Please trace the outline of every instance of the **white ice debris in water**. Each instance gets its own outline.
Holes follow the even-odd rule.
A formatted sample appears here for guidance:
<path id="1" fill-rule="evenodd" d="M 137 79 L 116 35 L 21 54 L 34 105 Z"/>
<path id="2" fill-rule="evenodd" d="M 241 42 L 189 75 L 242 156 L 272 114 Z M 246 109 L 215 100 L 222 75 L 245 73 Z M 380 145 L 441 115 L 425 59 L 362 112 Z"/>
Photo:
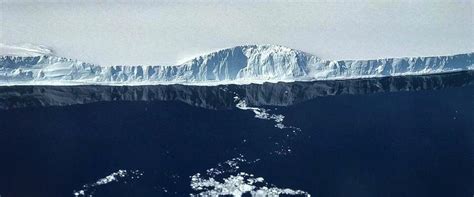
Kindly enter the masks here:
<path id="1" fill-rule="evenodd" d="M 272 120 L 276 123 L 275 126 L 276 127 L 280 129 L 286 129 L 286 128 L 295 130 L 300 131 L 301 129 L 297 127 L 284 125 L 283 123 L 285 116 L 281 114 L 271 114 L 269 109 L 254 107 L 250 107 L 244 99 L 242 99 L 238 96 L 234 96 L 234 101 L 237 102 L 236 107 L 239 109 L 244 110 L 248 110 L 252 111 L 255 115 L 255 118 L 267 120 Z"/>
<path id="2" fill-rule="evenodd" d="M 233 173 L 238 172 L 236 171 L 240 169 L 240 164 L 251 164 L 259 161 L 261 159 L 259 159 L 252 161 L 247 161 L 244 156 L 240 154 L 239 156 L 223 162 L 217 164 L 217 167 L 206 170 L 206 174 L 210 176 L 216 176 L 221 175 L 225 173 Z"/>
<path id="3" fill-rule="evenodd" d="M 75 191 L 73 193 L 75 197 L 84 196 L 92 197 L 95 191 L 96 191 L 96 187 L 114 182 L 121 182 L 121 181 L 125 182 L 128 180 L 135 179 L 139 179 L 143 174 L 143 173 L 137 170 L 119 170 L 105 177 L 100 179 L 93 183 L 84 185 L 81 190 Z"/>
<path id="4" fill-rule="evenodd" d="M 311 195 L 305 191 L 299 190 L 295 190 L 287 188 L 280 188 L 272 186 L 266 182 L 263 177 L 257 177 L 252 174 L 241 172 L 235 175 L 231 175 L 221 181 L 217 181 L 216 179 L 212 178 L 202 178 L 201 174 L 197 173 L 191 177 L 191 185 L 192 189 L 200 193 L 190 195 L 194 197 L 213 196 L 219 196 L 230 195 L 236 197 L 240 197 L 244 194 L 249 194 L 256 197 L 276 197 L 282 195 L 290 195 L 305 196 L 310 197 Z"/>
<path id="5" fill-rule="evenodd" d="M 274 114 L 269 112 L 272 110 L 268 109 L 255 107 L 251 107 L 247 104 L 246 100 L 241 98 L 238 93 L 234 92 L 230 90 L 226 87 L 221 87 L 220 89 L 225 92 L 230 93 L 234 95 L 234 100 L 236 108 L 246 111 L 251 111 L 254 113 L 254 117 L 258 119 L 269 120 L 275 122 L 275 127 L 279 129 L 284 129 L 293 131 L 291 133 L 287 133 L 285 137 L 289 138 L 291 134 L 293 136 L 297 135 L 297 132 L 299 132 L 302 130 L 300 128 L 283 124 L 285 116 L 281 114 Z M 275 141 L 275 145 L 279 146 L 278 150 L 273 151 L 273 152 L 269 154 L 285 155 L 290 154 L 292 151 L 291 147 L 287 145 L 286 139 L 283 139 L 280 143 Z"/>
<path id="6" fill-rule="evenodd" d="M 257 160 L 249 162 L 241 155 L 238 157 L 221 163 L 215 168 L 208 169 L 204 175 L 197 173 L 190 177 L 191 181 L 190 187 L 198 193 L 194 194 L 190 194 L 190 196 L 197 197 L 219 196 L 230 195 L 235 197 L 239 197 L 246 193 L 256 197 L 276 197 L 280 195 L 293 195 L 310 197 L 310 194 L 304 191 L 285 188 L 279 188 L 271 184 L 267 183 L 263 177 L 258 177 L 245 172 L 236 172 L 240 169 L 239 164 L 244 163 L 252 163 L 260 161 Z"/>

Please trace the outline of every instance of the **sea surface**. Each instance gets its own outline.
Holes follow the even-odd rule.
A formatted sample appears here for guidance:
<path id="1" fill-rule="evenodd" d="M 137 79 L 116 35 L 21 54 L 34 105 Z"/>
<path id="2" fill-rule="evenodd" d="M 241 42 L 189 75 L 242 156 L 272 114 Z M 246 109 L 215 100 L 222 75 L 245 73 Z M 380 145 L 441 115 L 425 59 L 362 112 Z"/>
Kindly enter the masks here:
<path id="1" fill-rule="evenodd" d="M 435 75 L 376 78 L 355 80 L 208 86 L 163 85 L 159 86 L 22 86 L 0 87 L 0 197 L 43 197 L 92 196 L 96 197 L 141 196 L 266 196 L 365 197 L 398 197 L 402 196 L 425 197 L 474 196 L 474 71 Z"/>

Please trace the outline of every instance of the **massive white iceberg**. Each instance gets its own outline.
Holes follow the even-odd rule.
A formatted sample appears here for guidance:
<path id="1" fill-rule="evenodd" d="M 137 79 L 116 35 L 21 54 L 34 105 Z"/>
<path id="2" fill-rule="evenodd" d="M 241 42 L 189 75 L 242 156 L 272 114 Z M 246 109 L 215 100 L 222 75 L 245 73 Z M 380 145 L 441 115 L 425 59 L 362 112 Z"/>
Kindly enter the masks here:
<path id="1" fill-rule="evenodd" d="M 18 54 L 10 53 L 0 55 L 0 85 L 19 85 L 23 84 L 32 85 L 36 84 L 45 85 L 101 84 L 106 85 L 184 84 L 240 84 L 285 81 L 304 81 L 342 79 L 408 75 L 429 74 L 467 70 L 474 70 L 474 53 L 470 53 L 447 56 L 425 57 L 393 58 L 370 60 L 325 60 L 304 52 L 277 45 L 246 45 L 221 50 L 195 58 L 179 65 L 122 65 L 104 66 L 56 56 L 50 51 L 43 47 L 30 49 L 23 47 L 9 47 L 16 49 Z M 24 49 L 27 53 L 20 51 Z"/>

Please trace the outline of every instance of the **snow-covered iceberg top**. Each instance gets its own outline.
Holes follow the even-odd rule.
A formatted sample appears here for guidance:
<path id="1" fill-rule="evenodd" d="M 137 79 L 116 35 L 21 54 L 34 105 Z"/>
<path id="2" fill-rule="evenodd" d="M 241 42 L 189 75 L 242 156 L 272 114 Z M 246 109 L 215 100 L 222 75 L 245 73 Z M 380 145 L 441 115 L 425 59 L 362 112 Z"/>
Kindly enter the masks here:
<path id="1" fill-rule="evenodd" d="M 0 44 L 0 56 L 26 57 L 39 56 L 52 55 L 53 51 L 50 49 L 44 46 L 40 45 L 35 45 L 28 43 L 21 44 L 17 45 L 8 45 L 1 43 Z"/>
<path id="2" fill-rule="evenodd" d="M 89 84 L 114 85 L 182 84 L 203 85 L 232 84 L 243 84 L 269 82 L 280 82 L 344 79 L 407 75 L 418 75 L 460 71 L 474 69 L 473 61 L 474 53 L 470 53 L 447 56 L 396 58 L 391 58 L 371 60 L 325 60 L 304 52 L 277 45 L 245 45 L 221 50 L 198 57 L 178 65 L 116 65 L 110 66 L 98 65 L 56 56 L 48 49 L 44 47 L 8 47 L 1 45 L 9 50 L 2 50 L 0 61 L 0 85 L 78 85 Z"/>

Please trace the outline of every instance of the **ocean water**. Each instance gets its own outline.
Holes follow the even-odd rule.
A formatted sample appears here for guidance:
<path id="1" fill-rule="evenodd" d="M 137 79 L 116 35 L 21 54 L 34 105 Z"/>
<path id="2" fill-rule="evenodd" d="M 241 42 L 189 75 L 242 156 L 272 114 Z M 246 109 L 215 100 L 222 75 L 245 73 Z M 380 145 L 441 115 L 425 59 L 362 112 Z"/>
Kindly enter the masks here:
<path id="1" fill-rule="evenodd" d="M 249 196 L 253 195 L 337 197 L 358 196 L 371 197 L 410 196 L 419 197 L 472 196 L 474 192 L 474 71 L 438 75 L 395 77 L 353 80 L 217 86 L 212 87 L 172 85 L 166 86 L 72 86 L 24 86 L 0 87 L 0 197 L 103 196 Z"/>

